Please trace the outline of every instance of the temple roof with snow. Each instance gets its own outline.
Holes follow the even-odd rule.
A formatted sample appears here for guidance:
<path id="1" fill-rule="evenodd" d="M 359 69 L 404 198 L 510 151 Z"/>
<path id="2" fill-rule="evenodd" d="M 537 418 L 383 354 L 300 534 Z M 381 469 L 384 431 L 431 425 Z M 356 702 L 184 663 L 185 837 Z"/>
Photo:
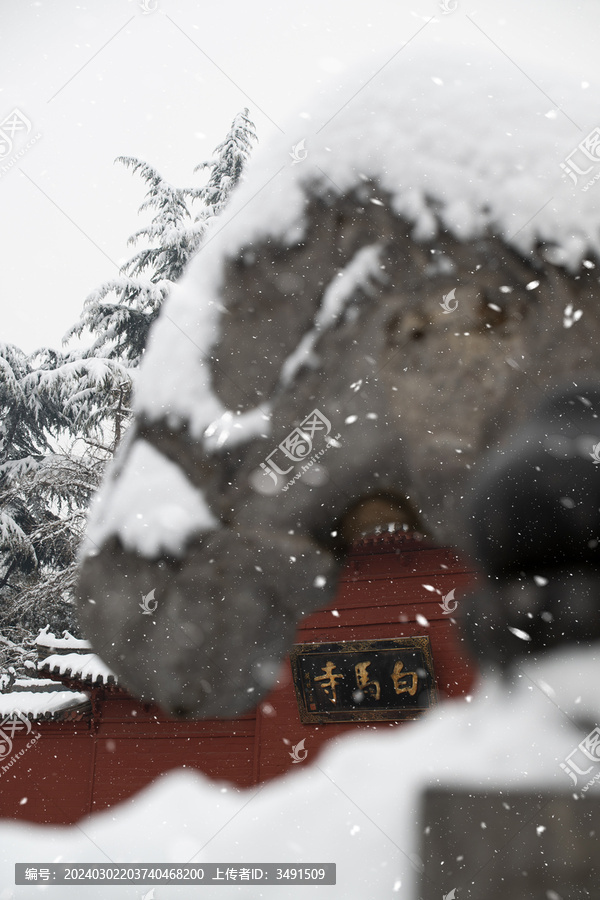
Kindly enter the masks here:
<path id="1" fill-rule="evenodd" d="M 38 654 L 37 666 L 31 663 L 32 677 L 17 677 L 5 675 L 0 683 L 0 720 L 15 714 L 21 715 L 35 721 L 57 721 L 78 720 L 91 712 L 90 691 L 93 687 L 116 686 L 117 680 L 115 675 L 92 650 L 88 641 L 75 638 L 66 631 L 62 637 L 56 637 L 47 626 L 40 633 L 35 642 Z"/>
<path id="2" fill-rule="evenodd" d="M 65 631 L 62 638 L 58 638 L 48 630 L 47 626 L 40 633 L 35 642 L 38 649 L 38 671 L 43 675 L 53 676 L 63 681 L 69 680 L 79 682 L 87 688 L 108 685 L 116 685 L 117 679 L 115 675 L 96 653 L 91 652 L 91 645 L 87 641 L 75 638 Z"/>

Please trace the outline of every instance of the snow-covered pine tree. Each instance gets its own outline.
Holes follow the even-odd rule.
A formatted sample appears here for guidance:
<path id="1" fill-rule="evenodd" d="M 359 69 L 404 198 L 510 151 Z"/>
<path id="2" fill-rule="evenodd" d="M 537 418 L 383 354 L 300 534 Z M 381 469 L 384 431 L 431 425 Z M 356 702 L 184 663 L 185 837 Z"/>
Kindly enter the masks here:
<path id="1" fill-rule="evenodd" d="M 83 355 L 119 359 L 131 368 L 139 364 L 146 345 L 150 328 L 167 296 L 170 287 L 180 276 L 186 264 L 198 247 L 204 228 L 194 223 L 187 205 L 185 189 L 173 187 L 149 164 L 131 157 L 121 157 L 117 160 L 141 175 L 148 187 L 140 212 L 150 209 L 156 211 L 150 223 L 130 237 L 128 243 L 134 246 L 144 237 L 151 246 L 138 251 L 122 267 L 119 276 L 106 281 L 86 298 L 81 317 L 65 336 L 65 342 L 74 336 L 81 336 L 86 328 L 96 338 Z"/>
<path id="2" fill-rule="evenodd" d="M 81 335 L 87 328 L 96 338 L 84 355 L 120 360 L 127 366 L 138 366 L 145 348 L 150 328 L 156 318 L 172 284 L 179 279 L 189 260 L 199 248 L 209 220 L 222 211 L 233 189 L 240 179 L 256 136 L 254 126 L 248 117 L 249 109 L 245 109 L 234 118 L 230 131 L 214 151 L 215 156 L 211 161 L 203 163 L 195 170 L 209 168 L 210 173 L 207 184 L 200 188 L 178 188 L 169 183 L 154 167 L 139 159 L 127 155 L 116 160 L 141 176 L 147 187 L 145 198 L 139 209 L 140 214 L 150 209 L 154 214 L 151 222 L 131 236 L 128 243 L 136 247 L 141 240 L 149 246 L 137 251 L 123 266 L 119 276 L 104 283 L 86 299 L 81 317 L 66 335 L 65 340 Z M 200 209 L 194 206 L 199 201 Z"/>
<path id="3" fill-rule="evenodd" d="M 9 344 L 1 344 L 0 349 L 0 615 L 0 622 L 8 611 L 8 599 L 20 591 L 38 565 L 39 553 L 43 558 L 44 546 L 35 541 L 39 509 L 37 501 L 31 506 L 20 494 L 15 484 L 33 470 L 50 449 L 46 430 L 60 417 L 60 411 L 39 402 L 34 387 L 29 380 L 31 366 L 28 357 L 17 348 Z"/>
<path id="4" fill-rule="evenodd" d="M 230 130 L 223 141 L 215 148 L 213 159 L 200 164 L 194 171 L 209 169 L 210 173 L 206 186 L 191 191 L 193 197 L 201 199 L 207 208 L 211 217 L 219 214 L 227 203 L 232 191 L 241 179 L 254 142 L 258 140 L 253 122 L 249 119 L 249 108 L 244 108 L 233 120 Z"/>
<path id="5" fill-rule="evenodd" d="M 48 389 L 40 390 L 40 381 L 60 363 L 60 356 L 50 351 L 29 357 L 13 345 L 1 344 L 0 352 L 0 670 L 11 665 L 18 669 L 28 656 L 27 641 L 38 628 L 50 621 L 63 628 L 75 627 L 72 593 L 76 571 L 76 552 L 83 530 L 87 508 L 92 492 L 98 484 L 97 468 L 62 448 L 61 443 L 72 443 L 73 419 L 64 398 L 69 394 L 64 384 L 60 392 Z"/>
<path id="6" fill-rule="evenodd" d="M 29 357 L 12 345 L 0 345 L 0 637 L 0 674 L 10 665 L 18 669 L 31 653 L 27 646 L 39 628 L 49 623 L 55 632 L 66 629 L 77 634 L 72 596 L 77 572 L 77 549 L 83 535 L 89 502 L 101 479 L 106 460 L 112 456 L 129 421 L 132 371 L 141 360 L 151 326 L 170 289 L 198 248 L 210 220 L 221 212 L 239 180 L 256 136 L 246 108 L 235 119 L 224 141 L 215 150 L 215 159 L 198 167 L 211 169 L 207 184 L 201 188 L 174 188 L 149 164 L 128 156 L 118 160 L 142 176 L 148 189 L 140 211 L 153 210 L 153 220 L 128 240 L 134 245 L 144 238 L 149 247 L 138 251 L 123 267 L 119 276 L 104 283 L 86 299 L 82 315 L 66 336 L 65 340 L 89 330 L 95 339 L 89 348 L 63 354 L 45 348 Z"/>
<path id="7" fill-rule="evenodd" d="M 129 400 L 132 384 L 132 369 L 118 360 L 88 356 L 79 352 L 61 354 L 45 349 L 36 352 L 31 358 L 33 369 L 30 375 L 30 381 L 35 384 L 37 398 L 39 403 L 57 407 L 61 409 L 72 439 L 101 451 L 108 456 L 112 455 L 130 418 Z"/>
<path id="8" fill-rule="evenodd" d="M 75 359 L 51 350 L 41 350 L 29 356 L 10 344 L 0 345 L 0 531 L 0 663 L 15 665 L 19 656 L 27 655 L 24 646 L 40 627 L 50 623 L 54 629 L 76 629 L 73 601 L 78 547 L 83 535 L 89 502 L 100 481 L 105 460 L 111 456 L 130 411 L 121 401 L 130 390 L 131 376 L 127 368 L 115 360 Z"/>

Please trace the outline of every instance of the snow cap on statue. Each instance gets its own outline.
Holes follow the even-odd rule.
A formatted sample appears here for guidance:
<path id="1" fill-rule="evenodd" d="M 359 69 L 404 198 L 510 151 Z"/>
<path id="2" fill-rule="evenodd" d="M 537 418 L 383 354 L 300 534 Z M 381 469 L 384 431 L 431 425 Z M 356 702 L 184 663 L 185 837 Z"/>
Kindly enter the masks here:
<path id="1" fill-rule="evenodd" d="M 371 61 L 358 66 L 340 91 L 318 99 L 308 119 L 297 118 L 251 159 L 244 183 L 238 186 L 227 209 L 219 216 L 181 281 L 175 284 L 153 329 L 136 384 L 134 411 L 147 424 L 166 420 L 172 428 L 186 427 L 193 439 L 202 441 L 207 451 L 243 444 L 270 428 L 261 410 L 251 410 L 229 427 L 233 416 L 214 392 L 209 358 L 223 331 L 225 274 L 234 259 L 240 266 L 267 243 L 291 249 L 308 237 L 310 198 L 318 197 L 329 203 L 349 194 L 365 204 L 389 205 L 394 214 L 406 221 L 409 238 L 424 245 L 445 234 L 469 244 L 491 233 L 533 264 L 553 263 L 575 273 L 592 257 L 600 258 L 600 204 L 573 167 L 583 169 L 583 158 L 592 166 L 595 153 L 600 172 L 600 142 L 594 144 L 595 104 L 591 88 L 556 68 L 535 67 L 537 85 L 482 37 L 482 47 L 460 46 L 432 32 L 433 27 L 409 44 L 373 77 Z M 98 545 L 114 533 L 128 546 L 150 556 L 176 551 L 202 522 L 210 527 L 210 516 L 202 499 L 188 492 L 186 515 L 166 533 L 162 508 L 169 500 L 172 473 L 157 455 L 137 449 L 121 479 L 135 482 L 140 471 L 157 487 L 152 493 L 140 488 L 128 502 L 143 517 L 128 516 L 110 500 L 110 483 L 103 490 L 104 503 L 92 512 L 89 535 Z M 589 132 L 587 156 L 579 157 L 578 145 Z M 273 398 L 266 396 L 261 405 L 263 411 Z"/>
<path id="2" fill-rule="evenodd" d="M 204 361 L 185 334 L 198 341 L 201 351 L 218 341 L 227 266 L 235 259 L 242 262 L 263 245 L 271 242 L 286 250 L 308 239 L 310 200 L 317 196 L 332 204 L 340 196 L 351 194 L 366 204 L 390 205 L 393 213 L 407 222 L 407 231 L 413 241 L 426 244 L 445 234 L 467 243 L 492 233 L 528 260 L 555 264 L 577 273 L 587 255 L 600 258 L 600 204 L 581 176 L 568 175 L 565 161 L 595 124 L 596 104 L 580 83 L 553 67 L 544 73 L 542 92 L 501 55 L 490 57 L 490 48 L 459 48 L 441 43 L 433 51 L 427 42 L 422 47 L 410 45 L 374 78 L 368 66 L 356 67 L 351 83 L 333 97 L 321 98 L 309 121 L 297 119 L 251 158 L 245 178 L 167 303 L 154 329 L 140 374 L 136 406 L 150 417 L 161 418 L 167 408 L 200 435 L 213 420 L 216 409 L 188 393 L 179 371 L 189 358 L 191 384 L 198 383 L 198 368 Z M 595 154 L 600 172 L 600 143 L 590 142 L 590 153 Z M 173 329 L 174 312 L 184 322 L 178 332 Z M 558 109 L 546 95 L 557 97 Z"/>

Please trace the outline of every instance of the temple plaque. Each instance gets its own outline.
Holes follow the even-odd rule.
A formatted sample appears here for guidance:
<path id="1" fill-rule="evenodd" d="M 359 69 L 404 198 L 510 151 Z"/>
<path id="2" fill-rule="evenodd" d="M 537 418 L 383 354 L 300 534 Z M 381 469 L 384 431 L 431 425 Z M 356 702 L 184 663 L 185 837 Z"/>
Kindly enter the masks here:
<path id="1" fill-rule="evenodd" d="M 437 694 L 429 636 L 419 636 L 330 643 L 310 643 L 294 645 L 290 657 L 300 719 L 304 723 L 327 723 L 357 721 L 376 721 L 413 719 L 437 702 Z"/>

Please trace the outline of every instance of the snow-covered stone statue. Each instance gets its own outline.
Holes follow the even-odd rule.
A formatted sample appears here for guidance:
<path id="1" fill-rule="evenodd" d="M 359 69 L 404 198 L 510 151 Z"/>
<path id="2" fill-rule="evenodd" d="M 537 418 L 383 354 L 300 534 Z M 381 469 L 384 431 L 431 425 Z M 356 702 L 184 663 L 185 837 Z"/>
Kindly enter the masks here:
<path id="1" fill-rule="evenodd" d="M 541 90 L 506 59 L 459 50 L 414 42 L 374 78 L 356 73 L 345 94 L 294 127 L 250 165 L 247 178 L 166 303 L 151 336 L 135 390 L 135 419 L 93 511 L 80 587 L 81 624 L 95 649 L 131 690 L 179 715 L 234 716 L 252 708 L 271 685 L 301 616 L 331 601 L 346 544 L 364 523 L 407 523 L 451 544 L 457 541 L 465 478 L 476 469 L 481 453 L 522 420 L 533 403 L 554 384 L 598 374 L 600 195 L 592 180 L 600 170 L 600 144 L 591 92 L 549 71 Z M 144 599 L 153 591 L 149 615 Z"/>
<path id="2" fill-rule="evenodd" d="M 408 727 L 344 736 L 315 759 L 309 745 L 307 760 L 292 773 L 257 788 L 240 790 L 188 769 L 170 773 L 127 802 L 87 818 L 81 827 L 42 829 L 11 823 L 0 826 L 0 882 L 8 884 L 14 876 L 14 861 L 65 859 L 74 864 L 159 862 L 170 865 L 222 863 L 218 897 L 247 897 L 249 887 L 239 876 L 240 866 L 272 863 L 289 883 L 289 869 L 312 869 L 323 862 L 336 864 L 336 884 L 318 884 L 322 900 L 345 900 L 469 896 L 501 900 L 510 897 L 593 897 L 597 890 L 600 748 L 600 632 L 599 571 L 600 487 L 598 461 L 600 384 L 575 386 L 561 396 L 545 398 L 526 426 L 505 437 L 502 448 L 486 456 L 478 483 L 467 485 L 465 519 L 473 523 L 471 550 L 488 578 L 470 597 L 463 597 L 457 610 L 482 667 L 473 697 L 444 701 Z M 423 791 L 439 787 L 453 798 L 447 839 L 456 852 L 436 859 L 423 818 Z M 279 886 L 274 896 L 315 897 L 315 883 L 297 883 L 291 889 Z M 506 824 L 505 810 L 522 810 L 523 796 L 529 795 L 532 807 L 512 817 L 511 827 L 498 839 L 498 823 Z M 464 810 L 472 797 L 483 799 L 481 817 L 468 819 Z M 130 886 L 113 886 L 110 896 L 120 900 L 130 897 Z M 86 898 L 105 898 L 106 886 L 86 887 Z M 62 886 L 47 885 L 47 900 L 63 898 Z M 178 888 L 165 886 L 160 893 L 173 898 Z M 233 862 L 234 877 L 225 881 L 225 867 Z"/>

